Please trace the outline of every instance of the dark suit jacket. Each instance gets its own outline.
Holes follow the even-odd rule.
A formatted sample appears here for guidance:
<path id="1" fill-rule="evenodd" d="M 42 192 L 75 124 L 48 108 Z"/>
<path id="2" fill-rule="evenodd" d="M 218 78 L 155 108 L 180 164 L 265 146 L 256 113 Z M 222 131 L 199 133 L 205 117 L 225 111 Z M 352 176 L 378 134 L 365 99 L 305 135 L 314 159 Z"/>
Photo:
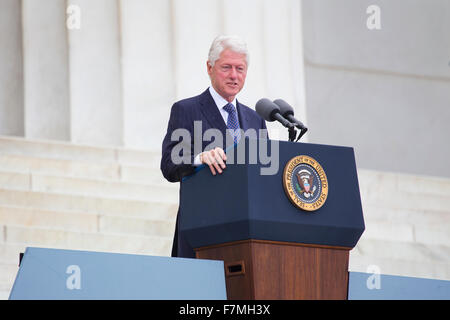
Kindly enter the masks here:
<path id="1" fill-rule="evenodd" d="M 165 178 L 170 182 L 181 182 L 182 178 L 194 173 L 195 169 L 193 165 L 195 155 L 194 152 L 194 121 L 201 121 L 201 136 L 203 136 L 203 132 L 211 128 L 219 129 L 222 133 L 223 137 L 222 145 L 224 150 L 226 149 L 226 125 L 208 89 L 201 94 L 197 96 L 178 101 L 172 107 L 166 135 L 163 141 L 162 148 L 161 170 Z M 256 130 L 261 129 L 266 129 L 265 121 L 253 110 L 237 101 L 236 105 L 241 129 L 246 130 L 252 128 Z M 171 137 L 174 130 L 179 128 L 185 128 L 190 134 L 191 139 L 187 142 L 188 146 L 179 153 L 188 163 L 174 164 L 171 157 L 172 150 L 180 141 L 171 141 Z M 192 249 L 182 236 L 178 232 L 178 217 L 181 213 L 178 212 L 172 252 L 172 256 L 181 257 L 195 257 L 194 253 Z M 199 152 L 204 151 L 207 146 L 211 144 L 211 141 L 202 141 L 201 150 L 195 150 Z"/>

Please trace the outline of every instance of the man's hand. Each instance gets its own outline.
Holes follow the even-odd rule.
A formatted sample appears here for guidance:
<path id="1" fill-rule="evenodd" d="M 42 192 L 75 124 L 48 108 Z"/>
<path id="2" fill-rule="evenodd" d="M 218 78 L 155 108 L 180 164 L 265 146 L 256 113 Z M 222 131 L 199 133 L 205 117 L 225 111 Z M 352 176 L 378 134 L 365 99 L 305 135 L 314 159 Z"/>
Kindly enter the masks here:
<path id="1" fill-rule="evenodd" d="M 227 160 L 226 155 L 223 149 L 216 147 L 215 149 L 208 151 L 202 152 L 200 155 L 200 160 L 202 164 L 204 164 L 208 165 L 213 175 L 216 175 L 216 170 L 220 175 L 227 165 L 223 162 Z"/>

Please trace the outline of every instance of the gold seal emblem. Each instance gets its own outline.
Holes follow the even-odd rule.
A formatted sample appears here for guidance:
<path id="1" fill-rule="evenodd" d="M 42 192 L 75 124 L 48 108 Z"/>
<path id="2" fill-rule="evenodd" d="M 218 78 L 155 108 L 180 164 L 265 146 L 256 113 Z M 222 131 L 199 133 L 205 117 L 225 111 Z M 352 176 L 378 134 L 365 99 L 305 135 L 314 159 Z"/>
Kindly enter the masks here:
<path id="1" fill-rule="evenodd" d="M 319 163 L 311 157 L 304 155 L 293 157 L 285 166 L 283 176 L 283 186 L 287 196 L 292 203 L 297 207 L 303 210 L 309 211 L 313 211 L 317 210 L 323 206 L 327 198 L 328 192 L 328 182 L 325 172 Z"/>

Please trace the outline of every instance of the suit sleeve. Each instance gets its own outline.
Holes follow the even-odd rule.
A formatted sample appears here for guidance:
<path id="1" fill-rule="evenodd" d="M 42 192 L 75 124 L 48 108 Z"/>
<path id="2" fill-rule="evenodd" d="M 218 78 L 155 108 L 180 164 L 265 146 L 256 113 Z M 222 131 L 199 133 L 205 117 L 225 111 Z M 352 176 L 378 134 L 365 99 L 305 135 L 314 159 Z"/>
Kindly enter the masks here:
<path id="1" fill-rule="evenodd" d="M 170 182 L 179 182 L 183 177 L 191 174 L 195 171 L 195 167 L 192 165 L 194 160 L 192 154 L 193 150 L 192 141 L 192 131 L 188 122 L 189 116 L 179 103 L 175 103 L 172 107 L 168 125 L 167 131 L 162 144 L 162 155 L 160 168 L 164 177 Z M 174 131 L 181 128 L 185 134 L 184 136 L 173 135 Z M 178 159 L 178 161 L 173 157 L 175 155 Z M 174 155 L 171 152 L 174 151 Z"/>

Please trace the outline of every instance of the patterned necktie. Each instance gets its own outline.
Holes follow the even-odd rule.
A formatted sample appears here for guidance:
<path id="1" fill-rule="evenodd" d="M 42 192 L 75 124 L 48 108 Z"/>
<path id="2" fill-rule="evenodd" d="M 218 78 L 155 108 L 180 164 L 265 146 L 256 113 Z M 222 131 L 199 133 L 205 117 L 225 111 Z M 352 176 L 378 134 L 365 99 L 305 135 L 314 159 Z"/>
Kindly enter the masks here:
<path id="1" fill-rule="evenodd" d="M 227 112 L 228 112 L 227 127 L 228 129 L 232 129 L 234 134 L 233 133 L 234 144 L 235 144 L 239 141 L 240 137 L 240 129 L 236 108 L 230 103 L 229 103 L 222 108 Z"/>

